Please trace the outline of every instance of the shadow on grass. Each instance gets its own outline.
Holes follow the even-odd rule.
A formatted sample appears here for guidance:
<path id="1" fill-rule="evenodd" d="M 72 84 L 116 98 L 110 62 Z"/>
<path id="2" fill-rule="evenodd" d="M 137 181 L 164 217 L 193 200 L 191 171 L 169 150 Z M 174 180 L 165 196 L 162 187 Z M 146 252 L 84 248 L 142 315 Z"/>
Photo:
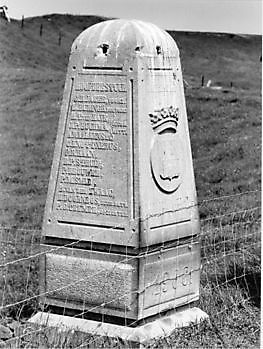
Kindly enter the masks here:
<path id="1" fill-rule="evenodd" d="M 253 305 L 259 308 L 260 308 L 261 283 L 261 273 L 259 270 L 253 271 L 249 271 L 245 273 L 244 272 L 244 268 L 243 270 L 240 266 L 236 266 L 232 265 L 231 264 L 229 272 L 232 272 L 232 275 L 235 275 L 229 283 L 230 285 L 235 284 L 237 284 L 246 295 L 247 297 Z"/>
<path id="2" fill-rule="evenodd" d="M 235 288 L 239 289 L 247 300 L 253 305 L 258 308 L 260 308 L 261 284 L 261 275 L 260 266 L 250 265 L 244 265 L 240 264 L 230 261 L 228 265 L 224 265 L 225 270 L 215 268 L 211 265 L 205 270 L 205 274 L 201 278 L 201 282 L 204 286 L 208 284 L 211 289 L 226 288 Z"/>

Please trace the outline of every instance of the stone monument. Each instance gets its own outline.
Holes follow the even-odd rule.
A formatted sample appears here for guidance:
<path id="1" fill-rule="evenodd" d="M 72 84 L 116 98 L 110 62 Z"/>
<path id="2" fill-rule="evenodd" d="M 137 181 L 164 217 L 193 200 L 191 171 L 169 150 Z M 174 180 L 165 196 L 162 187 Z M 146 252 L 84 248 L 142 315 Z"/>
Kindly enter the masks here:
<path id="1" fill-rule="evenodd" d="M 126 332 L 128 338 L 132 332 L 139 341 L 156 336 L 160 328 L 162 333 L 166 318 L 166 335 L 175 328 L 206 317 L 205 313 L 191 305 L 199 299 L 200 260 L 199 219 L 180 61 L 178 48 L 170 35 L 154 25 L 134 20 L 110 20 L 93 26 L 81 33 L 73 43 L 69 61 L 43 225 L 43 251 L 46 251 L 41 263 L 41 286 L 42 302 L 51 312 L 48 317 L 49 324 L 77 321 L 79 326 L 95 330 L 97 322 L 103 320 L 109 335 Z M 47 321 L 43 312 L 36 315 L 31 321 L 40 322 L 40 315 Z M 82 316 L 86 320 L 67 317 L 73 314 Z"/>

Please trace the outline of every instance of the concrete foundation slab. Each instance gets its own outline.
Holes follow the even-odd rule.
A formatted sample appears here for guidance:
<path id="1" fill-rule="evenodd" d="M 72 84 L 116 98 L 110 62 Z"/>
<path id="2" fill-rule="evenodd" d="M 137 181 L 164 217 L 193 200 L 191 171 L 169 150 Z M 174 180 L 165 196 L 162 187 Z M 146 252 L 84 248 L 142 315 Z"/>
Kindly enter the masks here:
<path id="1" fill-rule="evenodd" d="M 150 341 L 169 336 L 175 329 L 186 327 L 192 324 L 197 324 L 204 320 L 208 320 L 209 318 L 205 312 L 196 307 L 173 312 L 168 315 L 160 317 L 140 326 L 134 327 L 123 326 L 114 324 L 98 322 L 98 321 L 77 318 L 50 313 L 43 312 L 39 312 L 30 319 L 29 322 L 38 325 L 50 327 L 55 327 L 63 331 L 68 331 L 73 330 L 100 336 L 104 336 L 116 338 L 120 338 L 125 341 L 138 342 L 136 343 L 145 344 Z"/>

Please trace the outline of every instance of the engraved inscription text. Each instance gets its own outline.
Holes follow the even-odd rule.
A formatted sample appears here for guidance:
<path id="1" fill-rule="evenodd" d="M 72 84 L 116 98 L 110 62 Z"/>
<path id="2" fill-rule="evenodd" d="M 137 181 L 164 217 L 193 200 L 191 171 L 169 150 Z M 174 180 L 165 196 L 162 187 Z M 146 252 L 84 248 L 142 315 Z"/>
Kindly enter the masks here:
<path id="1" fill-rule="evenodd" d="M 64 215 L 70 211 L 69 220 L 72 215 L 88 214 L 93 216 L 97 215 L 117 217 L 128 217 L 127 188 L 127 154 L 128 150 L 127 131 L 127 86 L 125 76 L 115 75 L 95 75 L 88 74 L 78 76 L 74 84 L 67 118 L 61 158 L 59 166 L 58 181 L 56 189 L 54 205 L 57 212 Z"/>

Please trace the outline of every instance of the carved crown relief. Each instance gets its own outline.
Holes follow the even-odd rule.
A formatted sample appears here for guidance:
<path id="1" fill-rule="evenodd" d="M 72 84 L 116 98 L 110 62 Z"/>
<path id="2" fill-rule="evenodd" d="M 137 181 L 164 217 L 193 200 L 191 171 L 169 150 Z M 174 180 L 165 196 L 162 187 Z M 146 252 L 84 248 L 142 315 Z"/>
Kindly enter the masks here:
<path id="1" fill-rule="evenodd" d="M 179 118 L 179 110 L 178 106 L 177 108 L 171 106 L 167 108 L 161 108 L 161 109 L 149 114 L 150 119 L 153 129 L 158 129 L 158 133 L 160 133 L 163 129 L 172 128 L 176 131 L 177 131 L 178 122 Z"/>
<path id="2" fill-rule="evenodd" d="M 179 108 L 177 107 L 170 106 L 156 110 L 152 113 L 149 114 L 150 121 L 155 134 L 153 145 L 151 152 L 151 167 L 153 178 L 159 189 L 167 193 L 172 193 L 177 190 L 181 183 L 182 172 L 181 159 L 182 154 L 179 137 L 178 138 Z"/>

